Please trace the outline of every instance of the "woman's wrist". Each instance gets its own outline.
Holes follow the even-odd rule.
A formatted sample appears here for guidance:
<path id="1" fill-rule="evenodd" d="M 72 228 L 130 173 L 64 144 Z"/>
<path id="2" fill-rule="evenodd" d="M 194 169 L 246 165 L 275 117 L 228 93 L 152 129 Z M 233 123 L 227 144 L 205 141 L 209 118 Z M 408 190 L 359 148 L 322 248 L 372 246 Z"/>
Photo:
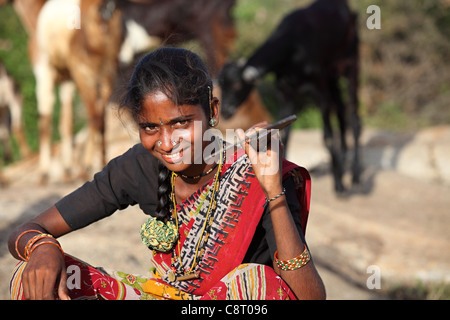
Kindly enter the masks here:
<path id="1" fill-rule="evenodd" d="M 269 199 L 271 199 L 275 197 L 285 191 L 284 187 L 280 186 L 279 188 L 274 188 L 264 192 L 266 200 Z"/>
<path id="2" fill-rule="evenodd" d="M 276 192 L 272 193 L 276 195 L 270 197 L 266 194 L 265 197 L 265 202 L 263 206 L 265 208 L 271 203 L 273 203 L 279 199 L 284 198 L 286 192 L 285 188 L 281 188 L 283 189 L 278 193 L 276 194 L 274 193 Z"/>
<path id="3" fill-rule="evenodd" d="M 27 261 L 30 259 L 31 255 L 36 248 L 43 245 L 48 244 L 58 247 L 62 254 L 65 255 L 59 243 L 51 234 L 47 234 L 38 230 L 32 230 L 27 230 L 21 233 L 17 238 L 15 242 L 15 250 L 20 259 Z M 22 240 L 26 240 L 26 244 L 22 247 L 18 244 Z M 26 235 L 31 235 L 25 239 Z M 20 253 L 23 252 L 23 254 Z"/>

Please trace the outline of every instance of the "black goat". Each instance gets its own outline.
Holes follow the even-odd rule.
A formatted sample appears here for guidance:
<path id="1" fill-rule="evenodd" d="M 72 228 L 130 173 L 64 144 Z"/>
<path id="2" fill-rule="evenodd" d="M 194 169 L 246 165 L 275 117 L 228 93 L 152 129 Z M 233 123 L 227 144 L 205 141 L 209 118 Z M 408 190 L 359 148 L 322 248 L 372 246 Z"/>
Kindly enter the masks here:
<path id="1" fill-rule="evenodd" d="M 324 128 L 324 141 L 331 155 L 336 192 L 345 191 L 342 181 L 344 157 L 347 150 L 347 144 L 345 138 L 347 112 L 341 94 L 338 81 L 341 76 L 346 77 L 350 109 L 350 119 L 354 137 L 353 182 L 358 184 L 360 175 L 359 160 L 359 141 L 361 126 L 358 111 L 357 87 L 358 83 L 358 37 L 356 27 L 356 15 L 349 10 L 346 0 L 317 0 L 308 7 L 294 11 L 286 16 L 263 45 L 259 47 L 243 66 L 236 63 L 226 63 L 219 76 L 219 81 L 222 91 L 222 116 L 229 119 L 254 86 L 256 81 L 269 72 L 275 73 L 277 87 L 284 99 L 279 116 L 283 117 L 298 111 L 299 107 L 295 107 L 295 100 L 304 94 L 309 93 L 316 99 L 321 111 Z M 340 124 L 341 153 L 335 145 L 330 118 L 334 106 Z M 288 131 L 282 139 L 287 145 Z"/>

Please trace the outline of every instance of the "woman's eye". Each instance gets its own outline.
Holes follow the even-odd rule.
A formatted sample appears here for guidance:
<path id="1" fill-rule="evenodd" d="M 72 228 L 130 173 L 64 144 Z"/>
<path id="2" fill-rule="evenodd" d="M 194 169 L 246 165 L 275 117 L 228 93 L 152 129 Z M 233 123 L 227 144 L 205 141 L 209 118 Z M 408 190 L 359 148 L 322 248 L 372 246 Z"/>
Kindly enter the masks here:
<path id="1" fill-rule="evenodd" d="M 189 120 L 183 120 L 176 122 L 174 125 L 175 128 L 178 128 L 186 126 L 189 122 Z"/>
<path id="2" fill-rule="evenodd" d="M 147 126 L 143 126 L 142 129 L 147 133 L 153 133 L 157 131 L 157 127 L 155 126 L 151 126 L 145 125 Z"/>

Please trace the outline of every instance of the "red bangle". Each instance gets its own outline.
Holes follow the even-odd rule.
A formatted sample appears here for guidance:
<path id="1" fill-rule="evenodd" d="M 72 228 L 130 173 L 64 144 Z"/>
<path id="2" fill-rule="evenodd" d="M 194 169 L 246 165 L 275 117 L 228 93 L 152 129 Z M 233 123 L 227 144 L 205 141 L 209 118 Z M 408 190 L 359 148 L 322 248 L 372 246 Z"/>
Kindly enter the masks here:
<path id="1" fill-rule="evenodd" d="M 33 232 L 35 232 L 39 234 L 42 234 L 42 232 L 37 230 L 29 230 L 22 232 L 17 238 L 15 244 L 15 250 L 18 255 L 22 260 L 27 261 L 27 259 L 23 257 L 20 253 L 18 249 L 18 244 L 21 237 L 28 233 Z"/>

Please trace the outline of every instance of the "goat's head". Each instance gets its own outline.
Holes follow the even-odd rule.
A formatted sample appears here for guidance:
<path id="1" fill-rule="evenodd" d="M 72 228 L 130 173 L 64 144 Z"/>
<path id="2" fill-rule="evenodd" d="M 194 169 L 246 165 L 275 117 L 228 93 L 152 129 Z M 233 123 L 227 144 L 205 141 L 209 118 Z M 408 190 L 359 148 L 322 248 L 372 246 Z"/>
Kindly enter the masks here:
<path id="1" fill-rule="evenodd" d="M 221 114 L 225 119 L 229 119 L 236 111 L 239 106 L 243 103 L 254 86 L 254 81 L 256 80 L 256 76 L 252 74 L 252 70 L 256 71 L 256 69 L 249 67 L 245 67 L 243 63 L 233 62 L 225 64 L 220 73 L 218 78 L 218 82 L 222 93 L 221 100 Z"/>

